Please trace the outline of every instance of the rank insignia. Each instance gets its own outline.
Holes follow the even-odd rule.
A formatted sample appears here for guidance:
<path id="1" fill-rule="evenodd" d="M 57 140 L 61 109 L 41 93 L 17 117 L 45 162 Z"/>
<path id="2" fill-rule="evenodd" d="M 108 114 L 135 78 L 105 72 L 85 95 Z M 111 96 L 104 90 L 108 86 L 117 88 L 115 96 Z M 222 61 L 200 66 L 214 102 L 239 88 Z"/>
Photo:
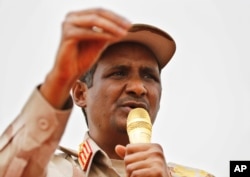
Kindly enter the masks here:
<path id="1" fill-rule="evenodd" d="M 87 140 L 86 141 L 80 144 L 79 147 L 78 160 L 83 171 L 86 171 L 92 155 L 93 153 L 93 152 Z"/>

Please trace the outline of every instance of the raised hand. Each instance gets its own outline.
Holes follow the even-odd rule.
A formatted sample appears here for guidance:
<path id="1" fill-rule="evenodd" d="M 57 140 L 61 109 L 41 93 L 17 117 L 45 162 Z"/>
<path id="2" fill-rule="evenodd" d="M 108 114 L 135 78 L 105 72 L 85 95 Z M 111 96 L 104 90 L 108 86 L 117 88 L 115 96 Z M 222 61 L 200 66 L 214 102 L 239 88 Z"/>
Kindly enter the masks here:
<path id="1" fill-rule="evenodd" d="M 52 69 L 49 73 L 44 83 L 41 88 L 41 92 L 52 105 L 57 108 L 61 108 L 65 102 L 69 95 L 69 91 L 76 80 L 83 74 L 91 68 L 107 45 L 120 39 L 126 34 L 131 25 L 127 20 L 111 11 L 99 8 L 91 9 L 73 12 L 68 13 L 62 25 L 62 35 L 61 40 L 57 54 L 55 63 Z"/>

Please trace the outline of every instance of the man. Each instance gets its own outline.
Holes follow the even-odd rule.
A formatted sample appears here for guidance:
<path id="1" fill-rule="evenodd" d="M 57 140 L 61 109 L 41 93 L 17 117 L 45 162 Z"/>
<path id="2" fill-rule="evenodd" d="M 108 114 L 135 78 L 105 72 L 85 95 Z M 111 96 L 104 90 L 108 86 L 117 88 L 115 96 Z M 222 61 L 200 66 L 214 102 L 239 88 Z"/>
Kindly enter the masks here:
<path id="1" fill-rule="evenodd" d="M 160 76 L 161 70 L 171 59 L 175 51 L 175 42 L 167 33 L 153 26 L 139 24 L 133 25 L 122 17 L 110 11 L 103 9 L 90 9 L 69 13 L 62 26 L 62 37 L 54 65 L 45 79 L 44 83 L 37 87 L 20 114 L 7 129 L 0 138 L 0 177 L 39 177 L 50 176 L 57 177 L 108 176 L 161 176 L 165 177 L 178 176 L 212 176 L 203 171 L 166 163 L 162 147 L 158 144 L 150 143 L 144 143 L 130 144 L 126 130 L 126 121 L 129 111 L 134 108 L 140 107 L 146 109 L 151 117 L 151 121 L 154 122 L 160 106 L 161 89 L 161 80 Z M 79 153 L 62 147 L 59 148 L 66 153 L 53 156 L 64 130 L 73 105 L 70 93 L 71 88 L 74 102 L 83 109 L 89 130 L 86 134 L 84 140 L 80 146 Z"/>

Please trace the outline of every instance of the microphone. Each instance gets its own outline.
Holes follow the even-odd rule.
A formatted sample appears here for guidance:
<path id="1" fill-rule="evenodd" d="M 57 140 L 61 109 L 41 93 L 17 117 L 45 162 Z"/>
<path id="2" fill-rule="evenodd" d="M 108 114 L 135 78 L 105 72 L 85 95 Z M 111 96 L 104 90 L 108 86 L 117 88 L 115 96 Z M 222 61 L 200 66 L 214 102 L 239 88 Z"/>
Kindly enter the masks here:
<path id="1" fill-rule="evenodd" d="M 130 143 L 149 143 L 151 142 L 151 138 L 152 126 L 150 117 L 148 113 L 145 109 L 141 108 L 136 108 L 134 109 L 133 109 L 129 112 L 127 120 L 127 131 L 129 138 Z"/>

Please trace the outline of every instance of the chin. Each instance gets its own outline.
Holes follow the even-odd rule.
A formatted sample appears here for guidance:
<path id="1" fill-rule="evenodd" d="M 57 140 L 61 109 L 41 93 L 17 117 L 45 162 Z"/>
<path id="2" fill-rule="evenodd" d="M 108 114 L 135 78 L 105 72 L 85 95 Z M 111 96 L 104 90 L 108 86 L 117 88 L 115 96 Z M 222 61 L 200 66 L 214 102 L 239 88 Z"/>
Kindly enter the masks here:
<path id="1" fill-rule="evenodd" d="M 125 116 L 116 116 L 114 120 L 113 118 L 112 125 L 113 123 L 112 128 L 113 126 L 114 130 L 120 133 L 126 133 L 127 135 L 127 129 L 126 131 L 127 127 L 127 117 Z"/>
<path id="2" fill-rule="evenodd" d="M 127 135 L 127 132 L 126 125 L 122 124 L 124 125 L 121 125 L 117 126 L 117 130 L 119 133 L 123 133 Z"/>

